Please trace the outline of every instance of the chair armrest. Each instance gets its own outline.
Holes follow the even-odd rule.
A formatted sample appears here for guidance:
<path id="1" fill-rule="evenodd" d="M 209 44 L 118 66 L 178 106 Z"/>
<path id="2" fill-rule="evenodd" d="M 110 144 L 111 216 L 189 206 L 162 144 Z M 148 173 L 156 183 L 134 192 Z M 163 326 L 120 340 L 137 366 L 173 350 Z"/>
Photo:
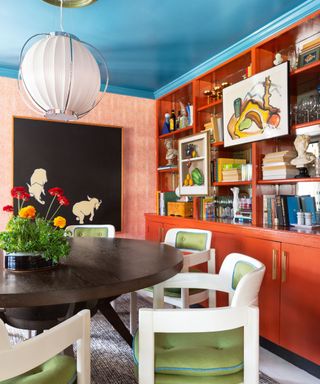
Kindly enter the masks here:
<path id="1" fill-rule="evenodd" d="M 59 353 L 74 342 L 79 340 L 77 356 L 77 371 L 87 372 L 85 378 L 78 375 L 78 384 L 85 384 L 89 382 L 90 374 L 90 310 L 83 310 L 69 319 L 37 336 L 15 345 L 9 349 L 0 351 L 0 380 L 5 380 L 9 378 L 17 376 L 27 371 L 40 365 Z M 18 365 L 11 362 L 18 361 Z"/>
<path id="2" fill-rule="evenodd" d="M 259 322 L 259 307 L 251 306 L 249 307 L 233 307 L 181 309 L 155 309 L 143 308 L 139 310 L 139 324 L 141 324 L 139 330 L 140 336 L 143 329 L 143 324 L 152 322 L 152 333 L 179 333 L 202 332 L 214 332 L 237 328 L 245 326 L 250 322 L 257 326 Z"/>
<path id="3" fill-rule="evenodd" d="M 153 304 L 154 308 L 163 308 L 164 300 L 164 288 L 186 288 L 205 289 L 230 293 L 232 291 L 231 287 L 228 287 L 222 278 L 218 274 L 214 274 L 191 272 L 193 273 L 187 272 L 189 273 L 180 273 L 165 281 L 158 284 L 154 286 L 154 297 Z"/>

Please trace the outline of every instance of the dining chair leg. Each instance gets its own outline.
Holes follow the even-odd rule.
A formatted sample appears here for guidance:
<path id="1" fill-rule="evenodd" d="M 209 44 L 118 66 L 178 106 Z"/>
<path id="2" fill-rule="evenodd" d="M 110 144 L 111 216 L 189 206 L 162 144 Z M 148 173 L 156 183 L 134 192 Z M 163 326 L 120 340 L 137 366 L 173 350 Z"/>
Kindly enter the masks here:
<path id="1" fill-rule="evenodd" d="M 138 325 L 138 317 L 137 298 L 137 292 L 131 292 L 130 295 L 130 331 L 131 335 L 134 335 L 137 329 Z"/>

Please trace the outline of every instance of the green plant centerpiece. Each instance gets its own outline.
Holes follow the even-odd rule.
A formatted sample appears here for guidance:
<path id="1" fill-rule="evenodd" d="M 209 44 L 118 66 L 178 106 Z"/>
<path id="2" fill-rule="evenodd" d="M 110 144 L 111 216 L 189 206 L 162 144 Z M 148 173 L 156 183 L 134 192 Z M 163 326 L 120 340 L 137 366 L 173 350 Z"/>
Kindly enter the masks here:
<path id="1" fill-rule="evenodd" d="M 5 269 L 17 271 L 42 269 L 56 266 L 61 258 L 67 256 L 70 251 L 70 245 L 64 229 L 66 222 L 65 218 L 61 216 L 57 216 L 59 209 L 63 206 L 69 205 L 69 201 L 64 195 L 62 189 L 57 187 L 48 190 L 49 194 L 53 197 L 45 217 L 40 217 L 37 212 L 34 206 L 30 205 L 24 206 L 26 201 L 30 200 L 30 194 L 27 193 L 24 187 L 16 187 L 11 190 L 12 197 L 18 200 L 18 205 L 17 215 L 13 215 L 14 207 L 10 205 L 3 207 L 4 211 L 12 214 L 5 231 L 0 233 L 0 248 L 5 251 Z M 54 213 L 50 217 L 49 215 L 55 201 L 59 204 Z"/>

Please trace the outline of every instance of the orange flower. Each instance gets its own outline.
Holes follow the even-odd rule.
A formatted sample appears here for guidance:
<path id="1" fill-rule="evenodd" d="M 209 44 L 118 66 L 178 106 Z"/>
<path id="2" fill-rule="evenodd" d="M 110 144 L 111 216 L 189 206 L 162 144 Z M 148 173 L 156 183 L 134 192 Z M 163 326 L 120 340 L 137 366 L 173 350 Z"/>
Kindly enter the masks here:
<path id="1" fill-rule="evenodd" d="M 35 218 L 36 213 L 36 209 L 32 206 L 30 205 L 25 207 L 21 209 L 20 208 L 19 215 L 22 218 L 26 218 L 31 219 Z"/>
<path id="2" fill-rule="evenodd" d="M 66 219 L 64 217 L 58 216 L 54 218 L 53 222 L 54 226 L 61 228 L 64 228 L 66 225 Z"/>

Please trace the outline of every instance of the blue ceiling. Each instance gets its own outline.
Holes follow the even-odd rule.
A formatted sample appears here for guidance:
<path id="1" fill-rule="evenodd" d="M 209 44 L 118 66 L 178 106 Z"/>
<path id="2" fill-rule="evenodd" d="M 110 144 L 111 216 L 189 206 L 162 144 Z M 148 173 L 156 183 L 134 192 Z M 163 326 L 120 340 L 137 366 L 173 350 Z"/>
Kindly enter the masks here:
<path id="1" fill-rule="evenodd" d="M 313 10 L 320 7 L 320 0 L 135 0 L 98 0 L 91 5 L 80 9 L 64 9 L 64 29 L 98 48 L 103 54 L 109 66 L 110 84 L 114 89 L 122 89 L 123 93 L 151 96 L 155 92 L 217 54 L 273 21 L 291 11 L 296 7 L 308 6 L 312 3 Z M 0 34 L 1 38 L 0 51 L 0 74 L 15 74 L 18 67 L 19 52 L 23 44 L 31 35 L 41 32 L 59 30 L 59 8 L 48 4 L 40 0 L 2 0 L 0 10 Z"/>

